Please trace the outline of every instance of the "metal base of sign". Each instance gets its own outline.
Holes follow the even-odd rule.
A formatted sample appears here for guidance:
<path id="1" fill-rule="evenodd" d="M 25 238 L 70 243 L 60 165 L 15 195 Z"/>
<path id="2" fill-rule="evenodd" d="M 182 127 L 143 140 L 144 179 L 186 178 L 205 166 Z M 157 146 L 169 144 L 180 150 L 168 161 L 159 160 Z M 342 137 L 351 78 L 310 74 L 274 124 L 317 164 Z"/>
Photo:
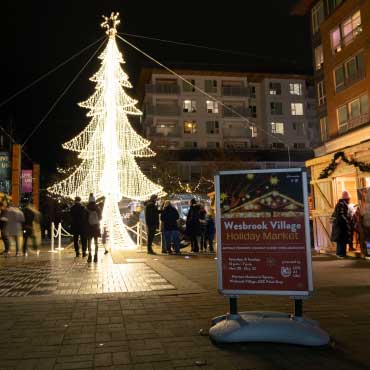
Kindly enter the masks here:
<path id="1" fill-rule="evenodd" d="M 209 331 L 210 338 L 215 342 L 222 343 L 245 342 L 271 342 L 292 344 L 310 346 L 318 346 L 327 345 L 330 339 L 327 333 L 321 329 L 316 321 L 298 316 L 294 316 L 284 313 L 264 311 L 251 311 L 249 312 L 241 312 L 237 314 L 229 314 L 217 317 L 212 320 L 212 326 Z"/>

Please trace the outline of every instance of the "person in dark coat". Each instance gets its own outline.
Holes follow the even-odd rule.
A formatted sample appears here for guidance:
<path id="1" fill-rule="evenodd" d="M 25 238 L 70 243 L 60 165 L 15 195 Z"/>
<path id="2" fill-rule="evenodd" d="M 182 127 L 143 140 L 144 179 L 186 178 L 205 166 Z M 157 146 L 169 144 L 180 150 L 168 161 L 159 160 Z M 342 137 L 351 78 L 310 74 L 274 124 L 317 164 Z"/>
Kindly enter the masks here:
<path id="1" fill-rule="evenodd" d="M 92 263 L 92 241 L 94 238 L 95 249 L 94 258 L 94 262 L 98 262 L 98 238 L 101 237 L 100 224 L 101 217 L 102 217 L 100 208 L 97 206 L 94 195 L 91 193 L 89 196 L 89 200 L 88 204 L 86 208 L 87 212 L 87 239 L 88 253 L 89 253 L 87 261 L 88 263 Z"/>
<path id="2" fill-rule="evenodd" d="M 147 227 L 147 253 L 150 254 L 155 254 L 155 253 L 152 248 L 153 241 L 157 230 L 158 230 L 159 226 L 159 216 L 160 212 L 156 204 L 157 199 L 157 195 L 152 195 L 149 201 L 146 203 L 145 208 L 145 220 Z"/>
<path id="3" fill-rule="evenodd" d="M 202 253 L 203 249 L 205 252 L 207 249 L 206 230 L 206 223 L 207 213 L 204 204 L 201 204 L 200 207 L 200 228 L 201 232 L 200 237 L 200 249 Z"/>
<path id="4" fill-rule="evenodd" d="M 211 212 L 210 214 L 208 214 L 206 222 L 206 241 L 208 241 L 209 247 L 210 252 L 213 253 L 214 251 L 214 246 L 213 246 L 216 229 L 215 228 L 215 224 L 214 220 L 213 215 Z"/>
<path id="5" fill-rule="evenodd" d="M 349 214 L 348 203 L 349 205 L 350 196 L 347 191 L 343 191 L 341 198 L 336 205 L 334 212 L 336 219 L 339 232 L 336 242 L 337 246 L 336 254 L 338 258 L 346 258 L 346 249 L 347 243 L 350 243 L 351 233 L 351 226 L 352 222 L 351 218 Z"/>
<path id="6" fill-rule="evenodd" d="M 40 224 L 41 218 L 40 213 L 30 202 L 23 211 L 25 219 L 24 226 L 23 249 L 23 253 L 26 257 L 28 253 L 27 246 L 27 242 L 30 237 L 33 244 L 33 249 L 38 252 L 39 240 L 41 236 Z"/>
<path id="7" fill-rule="evenodd" d="M 177 222 L 179 218 L 179 214 L 176 208 L 172 206 L 171 201 L 167 200 L 164 205 L 163 210 L 161 214 L 161 219 L 163 226 L 163 230 L 166 242 L 165 241 L 165 245 L 167 249 L 167 253 L 171 254 L 171 244 L 173 241 L 174 249 L 176 254 L 180 254 L 180 243 L 178 226 Z"/>
<path id="8" fill-rule="evenodd" d="M 191 243 L 191 247 L 192 251 L 196 253 L 199 252 L 199 247 L 201 232 L 201 225 L 200 220 L 201 214 L 200 216 L 201 207 L 199 204 L 195 204 L 195 199 L 193 199 L 187 217 L 186 225 L 187 227 L 186 231 L 187 233 L 190 237 Z"/>
<path id="9" fill-rule="evenodd" d="M 86 223 L 87 216 L 86 212 L 86 208 L 81 204 L 81 198 L 78 196 L 76 196 L 74 205 L 70 208 L 71 224 L 71 231 L 73 235 L 74 246 L 76 257 L 80 257 L 79 244 L 79 239 L 81 240 L 82 250 L 82 257 L 86 257 L 87 246 Z"/>

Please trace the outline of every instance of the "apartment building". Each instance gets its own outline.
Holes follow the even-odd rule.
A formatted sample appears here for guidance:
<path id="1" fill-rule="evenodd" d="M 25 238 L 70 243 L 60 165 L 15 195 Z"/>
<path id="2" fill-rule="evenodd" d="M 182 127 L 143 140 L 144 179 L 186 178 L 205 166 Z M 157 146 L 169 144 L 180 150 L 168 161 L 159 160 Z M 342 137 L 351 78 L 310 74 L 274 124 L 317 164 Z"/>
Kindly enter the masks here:
<path id="1" fill-rule="evenodd" d="M 176 70 L 177 74 L 187 81 L 185 81 L 163 70 L 153 69 L 144 69 L 141 74 L 142 104 L 143 116 L 142 125 L 147 138 L 152 141 L 153 149 L 166 157 L 168 161 L 177 166 L 177 172 L 183 180 L 190 181 L 209 174 L 210 163 L 208 158 L 210 153 L 214 163 L 222 152 L 223 164 L 232 162 L 236 152 L 240 162 L 256 162 L 253 166 L 264 165 L 279 167 L 287 164 L 290 156 L 293 161 L 297 152 L 301 162 L 303 152 L 309 153 L 312 147 L 318 144 L 317 122 L 314 89 L 309 77 L 300 75 L 284 75 L 187 70 Z M 265 152 L 266 160 L 260 156 Z"/>
<path id="2" fill-rule="evenodd" d="M 370 75 L 370 0 L 300 0 L 292 13 L 299 15 L 309 14 L 311 22 L 312 46 L 314 59 L 313 64 L 315 72 L 316 95 L 320 125 L 320 133 L 322 144 L 314 150 L 315 157 L 305 163 L 311 170 L 314 199 L 313 221 L 316 249 L 333 250 L 334 246 L 329 239 L 331 225 L 329 220 L 333 209 L 343 190 L 349 191 L 355 205 L 363 200 L 358 198 L 359 190 L 370 187 L 370 173 L 360 171 L 365 168 L 358 164 L 370 162 L 370 135 L 369 112 Z"/>

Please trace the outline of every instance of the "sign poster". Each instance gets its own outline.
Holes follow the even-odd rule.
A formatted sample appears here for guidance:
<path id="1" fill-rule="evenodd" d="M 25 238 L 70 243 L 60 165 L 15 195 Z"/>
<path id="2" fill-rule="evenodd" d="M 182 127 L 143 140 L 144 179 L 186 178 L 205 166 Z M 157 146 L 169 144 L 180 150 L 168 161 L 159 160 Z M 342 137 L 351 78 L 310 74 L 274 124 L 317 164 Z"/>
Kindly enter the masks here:
<path id="1" fill-rule="evenodd" d="M 22 193 L 32 193 L 32 170 L 23 170 L 21 171 L 22 187 Z"/>
<path id="2" fill-rule="evenodd" d="M 228 295 L 253 294 L 263 294 L 300 296 L 309 295 L 313 290 L 307 194 L 307 182 L 306 173 L 299 169 L 281 169 L 275 170 L 225 171 L 219 173 L 216 177 L 216 189 L 218 260 L 218 286 L 221 293 Z"/>
<path id="3" fill-rule="evenodd" d="M 5 152 L 0 152 L 0 192 L 10 194 L 10 157 L 9 153 Z"/>

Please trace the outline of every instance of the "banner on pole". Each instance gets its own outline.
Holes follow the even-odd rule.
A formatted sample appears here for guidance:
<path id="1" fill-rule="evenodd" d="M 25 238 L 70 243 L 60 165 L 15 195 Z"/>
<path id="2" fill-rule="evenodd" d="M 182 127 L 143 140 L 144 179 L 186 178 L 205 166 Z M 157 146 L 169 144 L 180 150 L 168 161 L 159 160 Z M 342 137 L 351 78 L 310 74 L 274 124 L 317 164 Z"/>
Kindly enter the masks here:
<path id="1" fill-rule="evenodd" d="M 253 294 L 303 296 L 309 295 L 313 290 L 307 192 L 307 182 L 306 173 L 299 169 L 279 169 L 276 170 L 226 171 L 220 172 L 216 177 L 217 240 L 218 246 L 218 287 L 221 293 L 228 295 Z"/>
<path id="2" fill-rule="evenodd" d="M 22 193 L 32 193 L 32 170 L 23 170 L 21 171 L 22 187 Z"/>

